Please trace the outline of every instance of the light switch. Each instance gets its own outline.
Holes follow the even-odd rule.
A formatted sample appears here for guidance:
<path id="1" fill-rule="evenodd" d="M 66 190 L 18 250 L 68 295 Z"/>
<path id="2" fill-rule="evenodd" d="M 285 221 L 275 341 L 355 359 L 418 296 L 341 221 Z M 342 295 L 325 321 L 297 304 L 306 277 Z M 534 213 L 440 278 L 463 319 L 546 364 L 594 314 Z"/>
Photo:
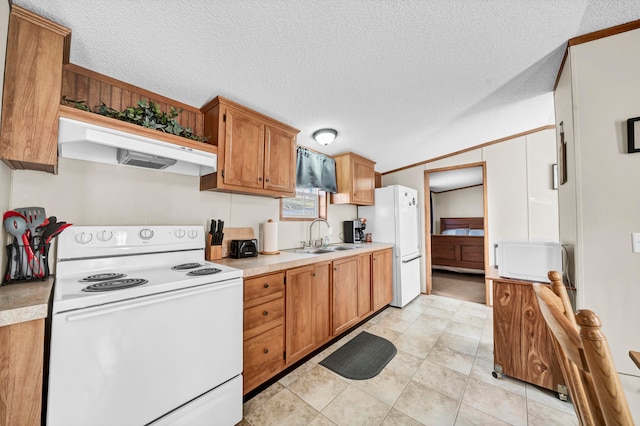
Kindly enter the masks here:
<path id="1" fill-rule="evenodd" d="M 640 232 L 633 232 L 632 235 L 632 252 L 636 253 L 640 253 Z"/>

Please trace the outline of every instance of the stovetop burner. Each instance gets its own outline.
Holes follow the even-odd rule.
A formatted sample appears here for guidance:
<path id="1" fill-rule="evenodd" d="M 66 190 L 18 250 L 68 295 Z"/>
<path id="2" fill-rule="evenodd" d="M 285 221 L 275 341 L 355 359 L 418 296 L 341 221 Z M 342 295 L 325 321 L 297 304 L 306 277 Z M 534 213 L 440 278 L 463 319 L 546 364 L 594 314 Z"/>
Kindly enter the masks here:
<path id="1" fill-rule="evenodd" d="M 209 275 L 221 272 L 221 269 L 215 268 L 202 268 L 204 269 L 200 269 L 192 271 L 187 273 L 188 276 L 194 276 Z"/>
<path id="2" fill-rule="evenodd" d="M 84 278 L 79 281 L 81 282 L 96 282 L 119 279 L 126 277 L 126 274 L 120 273 L 100 273 L 102 274 L 91 275 Z"/>
<path id="3" fill-rule="evenodd" d="M 82 291 L 87 292 L 100 292 L 118 290 L 133 287 L 139 286 L 148 283 L 148 280 L 137 278 L 129 278 L 127 279 L 117 279 L 109 281 L 103 281 L 92 284 L 82 289 Z"/>
<path id="4" fill-rule="evenodd" d="M 181 270 L 194 269 L 202 266 L 202 264 L 200 263 L 183 263 L 185 264 L 180 264 L 172 267 L 171 269 L 174 270 Z"/>

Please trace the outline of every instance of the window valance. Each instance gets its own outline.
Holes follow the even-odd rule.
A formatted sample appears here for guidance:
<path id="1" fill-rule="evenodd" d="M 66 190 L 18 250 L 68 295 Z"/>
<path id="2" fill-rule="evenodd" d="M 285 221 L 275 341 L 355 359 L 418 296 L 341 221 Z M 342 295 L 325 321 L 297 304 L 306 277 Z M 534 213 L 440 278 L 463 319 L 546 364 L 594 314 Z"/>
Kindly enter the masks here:
<path id="1" fill-rule="evenodd" d="M 306 188 L 318 188 L 326 192 L 335 193 L 337 192 L 335 160 L 325 155 L 308 149 L 303 147 L 297 147 L 296 186 Z"/>

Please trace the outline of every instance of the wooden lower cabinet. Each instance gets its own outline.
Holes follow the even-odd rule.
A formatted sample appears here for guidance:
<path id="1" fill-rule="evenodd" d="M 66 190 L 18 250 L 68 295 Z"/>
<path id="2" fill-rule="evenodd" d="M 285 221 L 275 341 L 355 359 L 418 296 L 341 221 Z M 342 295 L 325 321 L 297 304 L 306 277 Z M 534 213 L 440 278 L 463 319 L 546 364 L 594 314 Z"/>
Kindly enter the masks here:
<path id="1" fill-rule="evenodd" d="M 393 297 L 393 260 L 392 249 L 384 249 L 386 250 L 377 251 L 371 254 L 372 262 L 372 278 L 371 285 L 372 303 L 373 311 L 377 311 L 391 302 Z"/>
<path id="2" fill-rule="evenodd" d="M 313 264 L 275 273 L 244 279 L 244 352 L 243 369 L 245 394 L 249 392 L 357 324 L 385 306 L 392 300 L 392 263 L 391 248 L 328 261 L 320 261 Z"/>
<path id="3" fill-rule="evenodd" d="M 41 418 L 44 349 L 45 331 L 44 318 L 0 327 L 0 425 L 41 425 Z"/>
<path id="4" fill-rule="evenodd" d="M 290 364 L 299 360 L 327 341 L 332 337 L 331 322 L 330 274 L 329 273 L 331 263 L 327 262 L 289 270 L 286 273 L 286 363 Z"/>
<path id="5" fill-rule="evenodd" d="M 244 388 L 245 394 L 284 369 L 285 365 L 284 355 L 285 345 L 285 272 L 251 278 L 244 279 L 243 366 Z"/>
<path id="6" fill-rule="evenodd" d="M 546 325 L 539 308 L 531 282 L 500 278 L 493 280 L 494 361 L 496 372 L 560 393 L 566 394 L 566 388 L 560 392 L 558 385 L 565 386 L 562 374 Z"/>
<path id="7" fill-rule="evenodd" d="M 333 312 L 333 335 L 337 335 L 348 329 L 359 321 L 360 317 L 358 313 L 358 256 L 346 258 L 334 261 L 332 274 L 333 282 L 332 308 Z"/>
<path id="8" fill-rule="evenodd" d="M 358 256 L 358 317 L 363 318 L 369 315 L 373 311 L 372 306 L 372 288 L 371 253 L 367 253 Z"/>

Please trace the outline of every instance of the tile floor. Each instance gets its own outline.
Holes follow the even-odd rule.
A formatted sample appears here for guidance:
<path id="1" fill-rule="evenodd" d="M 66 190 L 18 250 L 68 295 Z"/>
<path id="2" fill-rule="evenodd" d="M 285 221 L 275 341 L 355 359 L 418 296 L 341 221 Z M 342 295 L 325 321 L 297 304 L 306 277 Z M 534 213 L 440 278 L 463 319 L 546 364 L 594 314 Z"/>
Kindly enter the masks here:
<path id="1" fill-rule="evenodd" d="M 390 307 L 341 339 L 245 403 L 242 426 L 284 425 L 578 425 L 572 404 L 558 400 L 554 393 L 511 378 L 496 379 L 492 377 L 493 366 L 492 311 L 484 305 L 438 296 L 421 295 L 403 309 Z M 324 358 L 364 330 L 394 342 L 398 353 L 377 377 L 362 381 L 346 379 L 319 365 Z"/>

